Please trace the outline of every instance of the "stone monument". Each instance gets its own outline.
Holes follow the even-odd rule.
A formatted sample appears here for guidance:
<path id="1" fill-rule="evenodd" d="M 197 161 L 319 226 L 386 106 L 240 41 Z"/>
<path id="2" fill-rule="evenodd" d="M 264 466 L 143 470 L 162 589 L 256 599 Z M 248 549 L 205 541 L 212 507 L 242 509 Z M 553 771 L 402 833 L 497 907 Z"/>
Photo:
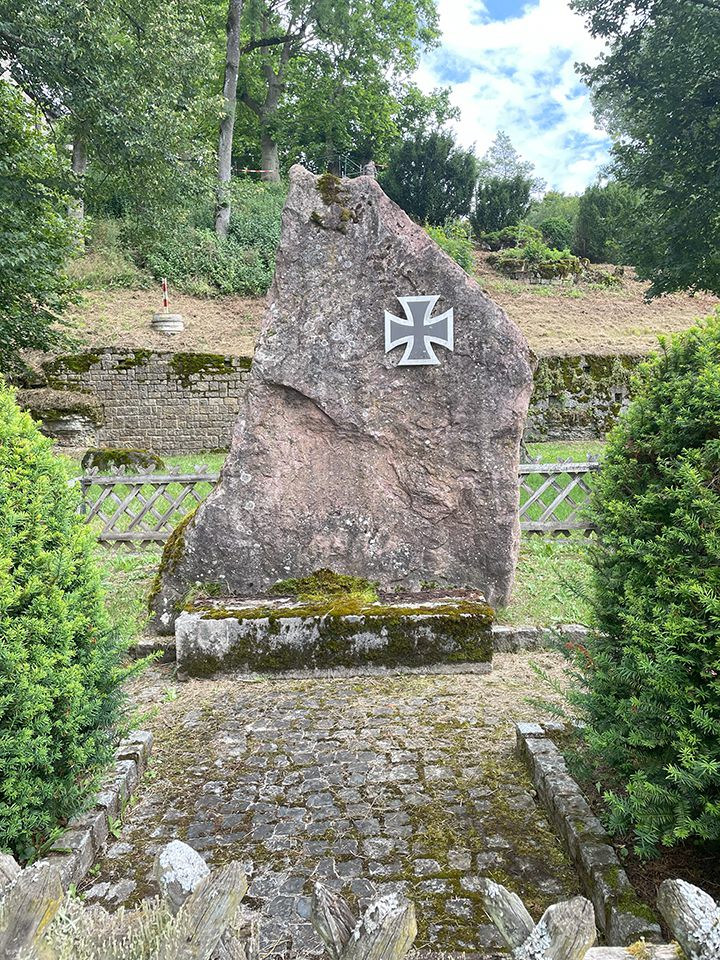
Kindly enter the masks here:
<path id="1" fill-rule="evenodd" d="M 235 598 L 259 595 L 276 581 L 325 568 L 379 582 L 384 590 L 465 589 L 480 590 L 491 604 L 503 604 L 509 597 L 519 545 L 518 500 L 519 449 L 532 383 L 532 355 L 518 327 L 447 254 L 367 177 L 341 181 L 328 174 L 318 177 L 297 165 L 291 170 L 275 276 L 244 403 L 218 487 L 167 544 L 153 604 L 160 630 L 170 630 L 192 584 L 213 584 Z"/>

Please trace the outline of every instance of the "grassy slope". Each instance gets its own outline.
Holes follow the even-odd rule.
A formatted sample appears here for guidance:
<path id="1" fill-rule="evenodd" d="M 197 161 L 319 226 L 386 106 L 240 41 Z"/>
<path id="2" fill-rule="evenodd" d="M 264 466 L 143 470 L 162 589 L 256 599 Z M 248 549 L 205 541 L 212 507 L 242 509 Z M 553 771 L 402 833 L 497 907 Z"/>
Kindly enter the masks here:
<path id="1" fill-rule="evenodd" d="M 485 253 L 477 253 L 475 276 L 487 293 L 501 305 L 522 329 L 536 354 L 646 352 L 656 348 L 658 334 L 685 330 L 699 317 L 708 315 L 719 303 L 709 296 L 672 295 L 646 304 L 644 296 L 647 285 L 637 280 L 631 268 L 626 269 L 622 289 L 607 289 L 590 283 L 570 287 L 530 286 L 506 279 L 487 265 Z M 186 331 L 171 338 L 151 332 L 150 317 L 161 305 L 160 285 L 141 274 L 136 275 L 126 261 L 114 262 L 111 257 L 92 254 L 73 265 L 75 274 L 86 286 L 84 301 L 73 314 L 77 343 L 89 346 L 119 345 L 140 348 L 251 355 L 264 312 L 264 298 L 238 297 L 212 298 L 184 295 L 171 290 L 171 308 L 185 315 Z"/>

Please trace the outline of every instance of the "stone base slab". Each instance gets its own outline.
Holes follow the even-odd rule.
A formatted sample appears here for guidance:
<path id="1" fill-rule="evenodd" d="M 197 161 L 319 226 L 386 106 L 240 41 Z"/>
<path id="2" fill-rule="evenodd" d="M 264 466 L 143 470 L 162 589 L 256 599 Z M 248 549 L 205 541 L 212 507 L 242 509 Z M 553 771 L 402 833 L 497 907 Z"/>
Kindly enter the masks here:
<path id="1" fill-rule="evenodd" d="M 250 601 L 228 608 L 215 607 L 181 614 L 174 625 L 178 668 L 189 676 L 204 677 L 223 669 L 300 676 L 400 672 L 462 672 L 485 673 L 491 670 L 493 645 L 491 620 L 493 612 L 484 605 L 450 597 L 413 606 L 369 605 L 357 614 L 313 613 L 283 601 Z"/>

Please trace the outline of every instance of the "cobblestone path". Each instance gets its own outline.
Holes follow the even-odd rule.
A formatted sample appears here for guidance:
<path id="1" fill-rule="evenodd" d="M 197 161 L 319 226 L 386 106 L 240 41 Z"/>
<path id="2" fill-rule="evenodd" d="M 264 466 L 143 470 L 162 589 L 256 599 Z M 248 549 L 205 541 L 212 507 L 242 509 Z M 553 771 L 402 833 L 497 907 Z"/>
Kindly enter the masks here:
<path id="1" fill-rule="evenodd" d="M 488 875 L 518 891 L 536 916 L 554 900 L 577 892 L 577 881 L 538 807 L 526 772 L 514 758 L 512 721 L 539 715 L 524 699 L 532 683 L 523 657 L 496 657 L 496 672 L 487 677 L 432 676 L 249 682 L 227 679 L 169 686 L 168 674 L 155 670 L 141 692 L 146 703 L 162 702 L 151 724 L 157 738 L 151 768 L 105 856 L 84 885 L 86 898 L 114 907 L 155 893 L 150 872 L 156 848 L 176 836 L 187 841 L 214 865 L 241 859 L 252 878 L 247 901 L 264 912 L 263 941 L 266 957 L 288 957 L 292 937 L 293 956 L 319 956 L 319 944 L 307 920 L 311 882 L 315 877 L 363 902 L 376 890 L 403 890 L 415 902 L 419 921 L 418 950 L 466 952 L 484 957 L 501 956 L 500 942 L 484 915 L 476 893 L 477 876 Z"/>

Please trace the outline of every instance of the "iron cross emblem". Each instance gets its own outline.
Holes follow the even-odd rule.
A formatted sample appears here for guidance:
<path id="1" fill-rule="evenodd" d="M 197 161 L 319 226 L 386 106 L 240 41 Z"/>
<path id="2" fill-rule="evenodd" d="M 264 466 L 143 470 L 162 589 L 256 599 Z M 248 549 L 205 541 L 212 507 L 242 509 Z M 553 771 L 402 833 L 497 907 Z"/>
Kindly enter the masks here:
<path id="1" fill-rule="evenodd" d="M 397 365 L 439 365 L 440 361 L 434 351 L 432 344 L 438 344 L 446 347 L 450 350 L 454 350 L 453 307 L 436 318 L 432 318 L 432 312 L 440 296 L 420 296 L 398 297 L 407 319 L 400 318 L 387 311 L 385 313 L 385 354 L 399 346 L 405 344 L 405 351 Z"/>

